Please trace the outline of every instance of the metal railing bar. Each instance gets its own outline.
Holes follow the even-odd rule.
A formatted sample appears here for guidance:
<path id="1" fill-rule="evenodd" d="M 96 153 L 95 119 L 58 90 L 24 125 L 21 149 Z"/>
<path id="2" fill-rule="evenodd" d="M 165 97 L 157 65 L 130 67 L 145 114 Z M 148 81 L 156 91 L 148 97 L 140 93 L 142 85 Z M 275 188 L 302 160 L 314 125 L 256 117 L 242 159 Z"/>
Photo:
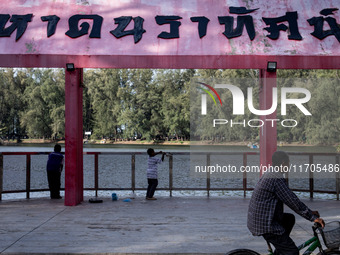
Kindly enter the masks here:
<path id="1" fill-rule="evenodd" d="M 94 190 L 97 197 L 98 195 L 98 191 L 126 190 L 130 190 L 133 192 L 136 190 L 144 190 L 147 188 L 137 188 L 135 180 L 136 176 L 135 159 L 135 155 L 148 155 L 144 152 L 84 152 L 83 155 L 94 155 L 95 159 L 94 167 L 95 169 L 94 188 L 84 188 L 84 190 Z M 2 198 L 2 194 L 13 193 L 19 193 L 26 192 L 26 199 L 30 198 L 30 192 L 36 192 L 47 191 L 50 189 L 31 189 L 31 155 L 47 155 L 52 152 L 0 152 L 0 201 Z M 99 155 L 131 155 L 131 187 L 121 188 L 116 187 L 104 188 L 100 188 L 98 183 L 99 173 L 99 168 L 98 164 L 99 160 Z M 211 187 L 211 180 L 210 175 L 207 171 L 206 180 L 206 187 L 187 188 L 173 187 L 173 155 L 188 155 L 192 154 L 197 155 L 206 155 L 206 160 L 207 166 L 210 165 L 211 156 L 220 155 L 236 155 L 243 156 L 243 166 L 247 166 L 248 155 L 259 155 L 259 152 L 181 152 L 172 152 L 167 155 L 169 158 L 169 187 L 161 187 L 157 190 L 162 190 L 169 191 L 171 197 L 172 195 L 172 191 L 206 191 L 209 198 L 210 194 L 210 191 L 244 191 L 244 197 L 246 197 L 246 191 L 250 191 L 254 188 L 247 188 L 247 175 L 243 173 L 243 188 L 227 188 Z M 3 190 L 3 155 L 26 155 L 26 190 Z M 335 191 L 331 190 L 315 190 L 314 183 L 314 176 L 312 171 L 309 171 L 309 189 L 296 189 L 292 188 L 293 191 L 304 192 L 309 192 L 312 199 L 315 193 L 319 193 L 336 194 L 337 200 L 339 200 L 340 186 L 340 172 L 335 173 L 336 184 Z M 335 156 L 335 163 L 339 164 L 340 153 L 317 153 L 295 152 L 289 152 L 288 155 L 309 156 L 309 164 L 312 165 L 314 160 L 314 156 Z"/>
<path id="2" fill-rule="evenodd" d="M 287 152 L 288 155 L 307 156 L 311 155 L 316 156 L 337 156 L 340 154 L 338 153 L 330 153 L 308 152 Z M 147 153 L 145 152 L 83 152 L 84 155 L 92 155 L 97 154 L 108 155 L 112 154 L 119 155 L 131 155 L 131 153 L 133 153 L 137 155 L 147 155 Z M 28 155 L 26 154 L 33 155 L 47 155 L 51 153 L 52 152 L 0 152 L 3 155 Z M 223 152 L 217 151 L 219 152 L 213 152 L 214 155 L 239 155 L 243 154 L 252 155 L 260 155 L 260 153 L 258 152 Z M 208 153 L 206 152 L 171 152 L 172 155 L 191 155 L 189 154 L 205 155 Z"/>
<path id="3" fill-rule="evenodd" d="M 314 176 L 313 171 L 309 171 L 309 184 L 310 198 L 313 198 L 314 184 Z M 309 155 L 309 165 L 310 167 L 313 163 L 313 155 Z"/>
<path id="4" fill-rule="evenodd" d="M 28 154 L 26 156 L 26 198 L 29 199 L 30 197 L 31 178 L 31 156 L 32 155 Z"/>
<path id="5" fill-rule="evenodd" d="M 206 188 L 177 188 L 173 187 L 172 191 L 207 191 Z M 241 188 L 211 188 L 210 191 L 242 191 L 245 189 Z M 114 190 L 123 191 L 131 191 L 131 188 L 127 187 L 128 188 L 99 188 L 98 191 L 116 191 Z M 26 190 L 6 190 L 2 192 L 3 194 L 16 193 L 26 193 Z M 331 194 L 337 194 L 337 192 L 336 191 L 314 190 L 314 193 Z M 30 192 L 45 192 L 49 191 L 49 189 L 31 189 Z M 298 189 L 292 188 L 293 191 L 300 192 L 309 192 L 309 190 L 307 189 Z M 94 188 L 84 188 L 85 191 L 96 191 L 96 189 Z M 169 188 L 165 187 L 166 188 L 157 188 L 157 190 L 168 191 L 169 191 Z M 144 191 L 147 189 L 145 188 L 135 188 L 135 191 Z M 248 188 L 245 190 L 250 191 L 254 190 L 252 189 L 254 188 Z M 61 190 L 63 191 L 66 189 L 62 188 Z"/>
<path id="6" fill-rule="evenodd" d="M 133 194 L 135 191 L 135 154 L 132 154 L 131 157 L 131 187 Z"/>
<path id="7" fill-rule="evenodd" d="M 336 175 L 336 194 L 337 200 L 339 200 L 340 188 L 340 172 L 337 172 Z M 335 163 L 339 166 L 340 164 L 340 156 L 338 155 L 337 154 Z"/>
<path id="8" fill-rule="evenodd" d="M 170 155 L 169 156 L 169 185 L 170 197 L 172 197 L 173 183 L 173 158 L 172 154 Z"/>
<path id="9" fill-rule="evenodd" d="M 207 170 L 206 183 L 207 196 L 209 197 L 210 195 L 209 190 L 210 192 L 210 174 Z M 206 165 L 207 167 L 210 166 L 210 156 L 212 156 L 208 153 L 207 155 L 206 153 Z"/>
<path id="10" fill-rule="evenodd" d="M 0 201 L 2 200 L 3 186 L 3 156 L 1 152 L 0 154 Z"/>
<path id="11" fill-rule="evenodd" d="M 94 182 L 95 195 L 97 198 L 98 194 L 99 184 L 98 185 L 99 181 L 98 179 L 99 177 L 99 166 L 98 168 L 99 163 L 98 163 L 99 161 L 98 154 L 93 155 L 95 156 L 95 160 L 94 164 L 95 170 L 94 168 L 95 173 Z"/>
<path id="12" fill-rule="evenodd" d="M 244 197 L 246 197 L 247 185 L 247 174 L 245 171 L 243 174 L 243 183 Z M 247 165 L 247 154 L 243 154 L 243 166 L 246 167 Z"/>

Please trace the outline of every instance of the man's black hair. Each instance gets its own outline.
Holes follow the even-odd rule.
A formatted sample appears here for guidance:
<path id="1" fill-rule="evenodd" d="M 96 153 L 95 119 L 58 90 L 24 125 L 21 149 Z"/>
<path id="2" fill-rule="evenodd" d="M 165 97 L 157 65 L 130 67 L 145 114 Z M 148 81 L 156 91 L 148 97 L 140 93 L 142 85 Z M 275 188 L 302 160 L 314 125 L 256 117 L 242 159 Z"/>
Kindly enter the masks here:
<path id="1" fill-rule="evenodd" d="M 147 153 L 150 157 L 151 155 L 154 151 L 154 149 L 150 148 L 147 150 Z"/>
<path id="2" fill-rule="evenodd" d="M 56 152 L 60 153 L 61 151 L 61 146 L 58 144 L 57 143 L 54 147 L 54 152 Z"/>
<path id="3" fill-rule="evenodd" d="M 284 163 L 288 163 L 289 161 L 289 157 L 287 153 L 283 151 L 277 151 L 273 153 L 272 158 L 272 164 L 275 168 L 275 166 L 280 166 L 284 164 Z"/>

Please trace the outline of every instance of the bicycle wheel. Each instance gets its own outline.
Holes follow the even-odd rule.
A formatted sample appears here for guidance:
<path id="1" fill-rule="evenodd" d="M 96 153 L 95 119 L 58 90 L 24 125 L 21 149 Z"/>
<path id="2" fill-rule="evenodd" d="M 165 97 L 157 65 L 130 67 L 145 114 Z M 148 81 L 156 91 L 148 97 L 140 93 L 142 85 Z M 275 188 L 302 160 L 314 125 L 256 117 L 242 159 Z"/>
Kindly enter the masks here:
<path id="1" fill-rule="evenodd" d="M 325 255 L 323 254 L 328 255 L 340 255 L 340 251 L 338 250 L 334 250 L 326 249 L 328 250 L 324 250 L 324 254 L 321 253 L 321 252 L 316 255 Z"/>
<path id="2" fill-rule="evenodd" d="M 226 255 L 260 255 L 260 254 L 252 250 L 246 249 L 235 249 L 237 250 L 228 251 L 230 252 L 226 253 Z M 334 254 L 329 254 L 332 255 Z"/>

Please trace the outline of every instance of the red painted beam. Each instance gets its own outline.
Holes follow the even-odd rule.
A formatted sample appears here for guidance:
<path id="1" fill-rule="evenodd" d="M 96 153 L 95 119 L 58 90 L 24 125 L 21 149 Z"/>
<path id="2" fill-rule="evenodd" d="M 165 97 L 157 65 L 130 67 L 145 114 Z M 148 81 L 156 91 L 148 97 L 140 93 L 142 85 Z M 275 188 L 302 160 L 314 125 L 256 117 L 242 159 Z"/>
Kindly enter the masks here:
<path id="1" fill-rule="evenodd" d="M 276 122 L 266 121 L 267 120 L 277 119 L 276 109 L 272 114 L 266 115 L 261 116 L 261 120 L 264 121 L 264 125 L 260 129 L 260 166 L 267 166 L 272 164 L 271 158 L 273 153 L 277 150 L 277 129 Z M 276 86 L 276 72 L 268 72 L 266 69 L 260 70 L 260 89 L 259 93 L 260 99 L 260 110 L 266 110 L 271 108 L 273 100 L 273 90 Z"/>
<path id="2" fill-rule="evenodd" d="M 82 84 L 83 70 L 78 68 L 73 71 L 66 71 L 65 74 L 65 205 L 72 206 L 79 204 L 83 201 L 83 131 L 82 108 L 82 95 L 83 91 Z"/>
<path id="3" fill-rule="evenodd" d="M 1 54 L 0 67 L 26 67 L 65 68 L 65 63 L 74 63 L 76 68 L 146 68 L 157 69 L 155 68 L 166 69 L 261 69 L 266 68 L 268 61 L 277 61 L 277 69 L 338 69 L 340 65 L 340 56 L 301 56 L 295 55 L 293 56 L 281 55 L 270 56 L 258 55 L 169 55 L 97 55 L 93 56 L 89 55 L 36 55 L 35 54 L 27 55 Z"/>

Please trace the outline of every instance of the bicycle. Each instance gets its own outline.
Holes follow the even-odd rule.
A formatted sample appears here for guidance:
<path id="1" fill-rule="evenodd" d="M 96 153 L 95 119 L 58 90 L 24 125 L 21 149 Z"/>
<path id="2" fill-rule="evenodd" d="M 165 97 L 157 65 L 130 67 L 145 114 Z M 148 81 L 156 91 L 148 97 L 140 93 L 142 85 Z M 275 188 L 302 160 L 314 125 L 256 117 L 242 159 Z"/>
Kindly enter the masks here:
<path id="1" fill-rule="evenodd" d="M 316 223 L 312 227 L 314 235 L 313 237 L 306 241 L 298 247 L 299 251 L 307 247 L 307 250 L 302 255 L 309 255 L 313 253 L 318 247 L 320 252 L 316 255 L 340 255 L 339 247 L 340 247 L 340 221 L 333 221 L 335 222 L 330 222 L 322 229 L 320 225 Z M 255 251 L 248 249 L 236 249 L 225 254 L 228 255 L 261 255 Z M 274 255 L 274 253 L 270 243 L 267 241 L 268 249 L 268 255 Z M 320 240 L 319 235 L 321 235 L 324 243 L 327 248 L 325 251 L 322 247 L 322 244 Z"/>

